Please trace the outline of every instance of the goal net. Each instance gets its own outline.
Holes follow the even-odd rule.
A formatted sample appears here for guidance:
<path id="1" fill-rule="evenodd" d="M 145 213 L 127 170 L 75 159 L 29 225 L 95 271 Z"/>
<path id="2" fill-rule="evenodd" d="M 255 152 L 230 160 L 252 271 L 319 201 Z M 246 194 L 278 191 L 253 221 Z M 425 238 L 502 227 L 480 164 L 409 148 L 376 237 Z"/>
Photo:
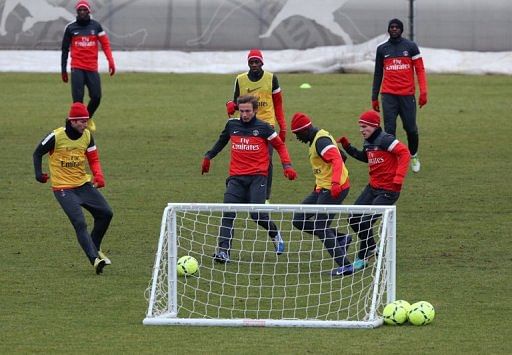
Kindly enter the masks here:
<path id="1" fill-rule="evenodd" d="M 163 213 L 160 234 L 151 280 L 145 294 L 149 304 L 143 325 L 194 325 L 371 328 L 383 324 L 381 313 L 384 305 L 395 299 L 395 251 L 396 213 L 395 206 L 309 205 L 191 204 L 169 203 Z M 359 221 L 371 221 L 376 254 L 365 262 L 365 267 L 346 275 L 332 276 L 331 272 L 339 267 L 326 248 L 321 238 L 329 227 L 339 235 L 348 234 L 353 238 L 346 251 L 347 261 L 353 262 L 359 253 L 360 241 L 354 229 L 359 230 L 360 235 L 368 235 Z M 217 251 L 223 216 L 234 215 L 229 254 L 230 262 L 218 263 L 213 256 Z M 285 244 L 285 251 L 278 256 L 268 231 L 255 222 L 267 215 L 276 225 Z M 177 276 L 177 260 L 184 255 L 193 256 L 199 263 L 199 272 L 189 276 Z M 326 219 L 327 214 L 332 222 L 327 228 L 323 222 L 324 230 L 303 231 L 297 228 L 297 216 L 308 216 L 312 221 Z"/>

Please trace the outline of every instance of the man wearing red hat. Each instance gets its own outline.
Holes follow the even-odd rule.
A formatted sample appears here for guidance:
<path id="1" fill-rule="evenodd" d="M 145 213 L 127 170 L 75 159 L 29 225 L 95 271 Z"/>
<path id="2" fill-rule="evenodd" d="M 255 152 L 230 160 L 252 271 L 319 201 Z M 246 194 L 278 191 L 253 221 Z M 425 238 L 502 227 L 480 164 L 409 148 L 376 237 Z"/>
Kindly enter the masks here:
<path id="1" fill-rule="evenodd" d="M 265 203 L 265 197 L 267 181 L 269 156 L 268 151 L 269 146 L 274 147 L 279 154 L 283 168 L 285 177 L 292 181 L 298 176 L 292 166 L 290 157 L 286 147 L 278 135 L 271 126 L 255 116 L 259 106 L 256 96 L 246 95 L 238 97 L 237 103 L 241 118 L 232 118 L 228 120 L 216 143 L 204 156 L 201 170 L 203 174 L 209 172 L 211 160 L 229 143 L 231 147 L 231 156 L 229 172 L 229 177 L 226 182 L 226 190 L 224 196 L 224 203 L 239 203 L 260 204 Z M 219 233 L 218 249 L 214 255 L 215 262 L 226 263 L 230 261 L 230 252 L 233 233 L 233 225 L 236 214 L 232 212 L 224 212 Z M 267 213 L 261 212 L 253 212 L 250 217 L 268 231 L 270 237 L 274 244 L 275 250 L 277 255 L 283 254 L 285 245 L 278 229 Z"/>
<path id="2" fill-rule="evenodd" d="M 341 204 L 348 194 L 350 185 L 347 168 L 344 163 L 343 158 L 334 138 L 325 130 L 314 127 L 309 117 L 305 113 L 297 112 L 292 116 L 291 130 L 302 143 L 309 144 L 309 158 L 315 179 L 315 188 L 302 202 L 302 204 L 335 205 Z M 331 276 L 338 276 L 353 274 L 353 265 L 346 256 L 346 250 L 351 242 L 351 237 L 338 232 L 335 228 L 330 227 L 334 214 L 312 213 L 295 213 L 293 217 L 293 225 L 298 229 L 317 236 L 322 242 L 330 255 L 339 266 L 331 271 Z"/>
<path id="3" fill-rule="evenodd" d="M 100 103 L 102 94 L 100 77 L 98 71 L 98 42 L 99 42 L 108 61 L 109 71 L 111 76 L 115 74 L 115 65 L 108 37 L 101 25 L 90 17 L 91 8 L 87 0 L 79 0 L 75 6 L 77 13 L 76 21 L 70 23 L 66 26 L 62 42 L 61 67 L 61 75 L 63 82 L 68 83 L 67 65 L 68 55 L 71 49 L 71 89 L 73 102 L 83 102 L 84 96 L 84 88 L 88 88 L 90 100 L 87 106 L 90 117 L 88 129 L 95 132 L 95 124 L 92 118 Z"/>
<path id="4" fill-rule="evenodd" d="M 372 106 L 375 111 L 380 112 L 378 97 L 380 91 L 383 111 L 384 128 L 386 132 L 396 136 L 396 125 L 397 115 L 401 117 L 402 123 L 407 135 L 408 146 L 411 156 L 411 168 L 413 172 L 419 172 L 421 166 L 418 156 L 419 137 L 416 119 L 415 74 L 418 80 L 420 94 L 418 103 L 420 108 L 427 104 L 427 85 L 426 74 L 421 54 L 416 43 L 402 37 L 403 29 L 403 22 L 396 18 L 389 21 L 388 26 L 389 40 L 378 46 L 376 53 L 374 76 L 372 90 Z"/>
<path id="5" fill-rule="evenodd" d="M 90 131 L 86 129 L 88 124 L 89 116 L 87 109 L 82 103 L 77 102 L 72 104 L 65 126 L 55 129 L 40 142 L 33 153 L 33 161 L 36 180 L 41 183 L 45 183 L 50 179 L 54 195 L 74 227 L 78 241 L 95 270 L 96 274 L 102 273 L 104 266 L 112 263 L 101 250 L 100 246 L 111 221 L 113 213 L 109 205 L 98 189 L 106 186 L 96 146 Z M 81 207 L 89 211 L 94 219 L 94 226 L 90 234 L 88 231 L 86 220 Z M 49 162 L 50 176 L 42 171 L 42 157 L 49 152 Z M 91 176 L 86 172 L 85 165 L 86 158 L 93 176 L 91 182 Z"/>
<path id="6" fill-rule="evenodd" d="M 347 137 L 342 137 L 337 140 L 348 154 L 358 160 L 367 163 L 369 168 L 369 182 L 354 204 L 359 205 L 394 205 L 399 197 L 405 177 L 407 174 L 410 157 L 409 149 L 392 135 L 383 131 L 380 125 L 380 114 L 373 110 L 361 113 L 358 122 L 361 133 L 364 139 L 362 151 L 351 145 Z M 355 271 L 365 268 L 368 264 L 368 260 L 375 255 L 376 245 L 373 235 L 372 227 L 376 217 L 360 215 L 355 215 L 348 220 L 352 229 L 357 233 L 360 244 L 357 257 L 353 265 Z"/>
<path id="7" fill-rule="evenodd" d="M 286 124 L 283 107 L 282 92 L 276 75 L 268 71 L 264 71 L 262 67 L 264 63 L 262 52 L 258 49 L 251 49 L 248 54 L 247 59 L 250 70 L 237 76 L 234 86 L 234 96 L 233 101 L 228 101 L 226 105 L 228 116 L 231 117 L 238 109 L 235 103 L 240 95 L 252 95 L 257 97 L 259 102 L 258 113 L 258 118 L 269 124 L 274 128 L 277 120 L 279 127 L 279 136 L 284 144 L 286 136 Z M 269 200 L 271 193 L 273 169 L 272 160 L 273 149 L 270 145 L 269 150 L 269 169 L 266 199 Z"/>

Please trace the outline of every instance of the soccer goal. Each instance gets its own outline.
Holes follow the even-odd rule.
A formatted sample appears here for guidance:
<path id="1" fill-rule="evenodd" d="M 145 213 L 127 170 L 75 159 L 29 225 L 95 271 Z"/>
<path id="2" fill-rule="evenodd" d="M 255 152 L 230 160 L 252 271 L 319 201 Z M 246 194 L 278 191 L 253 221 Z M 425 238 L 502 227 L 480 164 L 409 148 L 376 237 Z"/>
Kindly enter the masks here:
<path id="1" fill-rule="evenodd" d="M 396 246 L 396 206 L 310 205 L 188 204 L 169 203 L 163 212 L 160 234 L 151 280 L 145 294 L 149 304 L 143 324 L 148 325 L 252 326 L 272 327 L 373 328 L 383 324 L 381 313 L 384 305 L 395 300 Z M 300 213 L 315 216 L 328 214 L 335 217 L 329 228 L 335 228 L 338 233 L 352 235 L 352 241 L 347 251 L 348 258 L 353 261 L 359 248 L 359 240 L 348 223 L 351 216 L 367 216 L 373 218 L 373 229 L 377 252 L 364 268 L 346 276 L 331 276 L 331 271 L 337 266 L 318 237 L 295 228 L 293 224 L 294 215 Z M 226 213 L 235 212 L 229 263 L 218 263 L 214 260 L 222 217 Z M 286 245 L 285 253 L 277 255 L 267 231 L 254 221 L 260 214 L 268 214 L 277 226 Z M 194 256 L 199 263 L 199 272 L 190 276 L 177 276 L 177 260 L 184 255 Z"/>

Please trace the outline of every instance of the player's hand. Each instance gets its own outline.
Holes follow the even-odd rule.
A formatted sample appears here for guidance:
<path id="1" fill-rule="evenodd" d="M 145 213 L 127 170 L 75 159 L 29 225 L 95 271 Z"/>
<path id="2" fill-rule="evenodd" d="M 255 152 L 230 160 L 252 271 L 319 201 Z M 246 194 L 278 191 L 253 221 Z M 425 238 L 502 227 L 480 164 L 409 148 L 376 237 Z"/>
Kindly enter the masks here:
<path id="1" fill-rule="evenodd" d="M 64 72 L 61 72 L 61 77 L 63 82 L 66 83 L 68 82 L 68 73 L 66 71 L 62 71 Z"/>
<path id="2" fill-rule="evenodd" d="M 93 177 L 93 186 L 97 188 L 100 188 L 105 187 L 105 183 L 104 176 L 99 174 L 98 174 Z"/>
<path id="3" fill-rule="evenodd" d="M 335 199 L 339 197 L 342 191 L 342 188 L 340 184 L 336 182 L 333 182 L 331 186 L 331 190 L 330 191 L 331 197 Z"/>
<path id="4" fill-rule="evenodd" d="M 377 100 L 372 100 L 372 102 L 371 102 L 373 110 L 378 111 L 376 112 L 380 112 L 380 110 L 379 101 Z"/>
<path id="5" fill-rule="evenodd" d="M 113 76 L 114 75 L 116 71 L 115 64 L 113 60 L 110 60 L 108 61 L 109 69 L 110 76 Z"/>
<path id="6" fill-rule="evenodd" d="M 336 142 L 341 144 L 344 149 L 347 150 L 350 146 L 350 141 L 344 136 L 337 139 Z"/>
<path id="7" fill-rule="evenodd" d="M 203 160 L 202 164 L 202 168 L 201 172 L 203 176 L 204 173 L 208 173 L 210 168 L 210 159 L 206 157 Z"/>
<path id="8" fill-rule="evenodd" d="M 226 110 L 229 117 L 230 115 L 230 117 L 236 112 L 238 108 L 235 102 L 231 100 L 226 102 Z"/>
<path id="9" fill-rule="evenodd" d="M 427 99 L 427 93 L 425 92 L 421 92 L 419 98 L 419 107 L 421 108 L 425 105 L 426 105 L 428 100 Z"/>
<path id="10" fill-rule="evenodd" d="M 285 129 L 281 129 L 278 135 L 279 135 L 279 137 L 282 141 L 284 144 L 286 137 L 286 131 Z"/>
<path id="11" fill-rule="evenodd" d="M 47 173 L 44 173 L 36 175 L 36 180 L 41 183 L 45 183 L 47 182 L 49 177 Z"/>
<path id="12" fill-rule="evenodd" d="M 284 169 L 284 173 L 285 177 L 289 179 L 290 180 L 295 180 L 297 178 L 297 174 L 295 170 L 291 167 L 288 167 Z"/>

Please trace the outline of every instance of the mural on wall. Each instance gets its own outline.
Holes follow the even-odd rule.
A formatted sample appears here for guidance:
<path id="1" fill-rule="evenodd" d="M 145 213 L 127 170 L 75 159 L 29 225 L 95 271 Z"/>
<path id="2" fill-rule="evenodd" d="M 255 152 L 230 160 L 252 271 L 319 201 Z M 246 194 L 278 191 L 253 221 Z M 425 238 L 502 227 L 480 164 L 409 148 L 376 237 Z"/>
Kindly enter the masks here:
<path id="1" fill-rule="evenodd" d="M 27 43 L 32 44 L 28 46 L 47 48 L 49 44 L 56 48 L 60 48 L 60 45 L 66 24 L 75 20 L 76 14 L 74 11 L 75 0 L 57 2 L 49 0 L 5 0 L 0 19 L 0 36 L 9 37 L 9 41 L 16 47 L 27 47 Z M 148 35 L 147 31 L 143 28 L 124 34 L 119 34 L 109 29 L 101 19 L 100 21 L 103 27 L 109 35 L 112 46 L 120 45 L 128 45 L 128 48 L 134 49 L 143 47 Z M 94 18 L 94 13 L 102 7 L 101 3 L 90 2 L 94 4 L 92 17 Z M 72 11 L 68 10 L 69 7 Z"/>
<path id="2" fill-rule="evenodd" d="M 353 40 L 350 36 L 335 19 L 335 12 L 350 0 L 318 0 L 314 1 L 294 0 L 285 0 L 284 5 L 278 10 L 271 13 L 269 17 L 273 18 L 265 33 L 259 35 L 259 38 L 268 38 L 272 36 L 275 30 L 287 20 L 294 17 L 301 17 L 311 21 L 343 39 L 344 44 L 353 44 Z M 235 12 L 240 9 L 245 8 L 247 13 L 259 13 L 250 9 L 247 4 L 230 0 L 223 0 L 215 9 L 207 25 L 199 37 L 187 41 L 187 45 L 191 46 L 202 45 L 208 45 L 220 27 L 230 21 L 232 16 L 236 16 Z M 260 22 L 268 22 L 267 17 L 259 16 Z"/>
<path id="3" fill-rule="evenodd" d="M 396 17 L 403 20 L 407 33 L 409 28 L 409 1 L 354 0 L 89 0 L 92 8 L 92 17 L 99 21 L 110 37 L 114 50 L 135 50 L 230 51 L 257 47 L 267 50 L 294 49 L 306 49 L 327 46 L 356 45 L 385 34 L 388 20 Z M 502 51 L 512 49 L 512 22 L 512 7 L 509 0 L 493 0 L 490 4 L 477 0 L 415 1 L 415 41 L 423 47 L 484 51 Z M 74 20 L 76 13 L 74 7 L 77 0 L 0 0 L 0 49 L 59 49 L 66 24 Z M 491 27 L 488 23 L 487 18 L 493 18 Z"/>

